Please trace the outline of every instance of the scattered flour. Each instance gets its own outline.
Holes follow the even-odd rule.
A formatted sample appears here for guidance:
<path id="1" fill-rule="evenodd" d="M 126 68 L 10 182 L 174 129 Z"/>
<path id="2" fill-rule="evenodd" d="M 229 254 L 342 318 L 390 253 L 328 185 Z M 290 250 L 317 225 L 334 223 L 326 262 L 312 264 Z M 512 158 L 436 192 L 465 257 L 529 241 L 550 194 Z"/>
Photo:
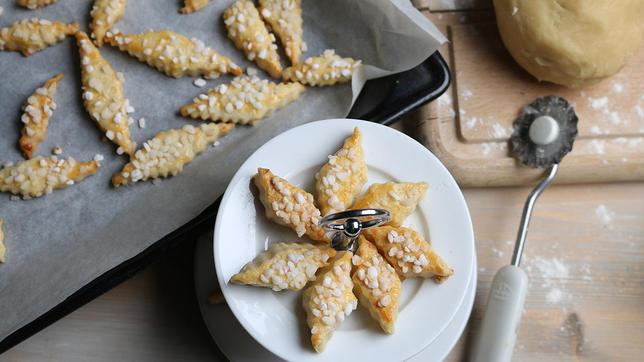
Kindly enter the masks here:
<path id="1" fill-rule="evenodd" d="M 595 98 L 589 97 L 588 99 L 592 108 L 597 110 L 602 109 L 607 107 L 608 103 L 608 99 L 607 97 Z"/>
<path id="2" fill-rule="evenodd" d="M 504 256 L 504 252 L 501 250 L 497 249 L 493 247 L 492 250 L 492 252 L 494 256 L 499 258 Z"/>
<path id="3" fill-rule="evenodd" d="M 604 154 L 605 152 L 605 141 L 597 140 L 595 139 L 590 142 L 589 145 L 592 151 L 597 154 Z"/>
<path id="4" fill-rule="evenodd" d="M 619 112 L 612 111 L 608 113 L 609 121 L 614 124 L 617 125 L 618 125 L 621 123 L 621 119 L 618 113 Z"/>
<path id="5" fill-rule="evenodd" d="M 442 106 L 447 106 L 452 104 L 452 96 L 447 93 L 443 93 L 438 99 L 438 104 Z"/>
<path id="6" fill-rule="evenodd" d="M 467 129 L 472 129 L 477 123 L 479 119 L 476 117 L 469 117 L 465 119 L 464 127 Z"/>
<path id="7" fill-rule="evenodd" d="M 612 87 L 612 91 L 617 94 L 619 94 L 623 92 L 624 90 L 624 88 L 623 84 L 619 83 L 613 83 Z"/>
<path id="8" fill-rule="evenodd" d="M 636 113 L 640 119 L 643 118 L 644 118 L 644 110 L 639 104 L 634 107 L 635 114 Z"/>
<path id="9" fill-rule="evenodd" d="M 511 131 L 507 129 L 507 128 L 496 122 L 492 124 L 492 126 L 493 136 L 499 138 L 506 138 L 510 136 L 511 135 Z"/>
<path id="10" fill-rule="evenodd" d="M 461 97 L 462 96 L 464 100 L 466 100 L 470 99 L 473 95 L 472 91 L 468 89 L 464 89 L 461 93 Z"/>
<path id="11" fill-rule="evenodd" d="M 565 290 L 564 286 L 570 274 L 570 267 L 560 259 L 554 258 L 547 259 L 542 257 L 534 257 L 536 258 L 526 260 L 526 271 L 531 274 L 536 270 L 538 273 L 537 277 L 543 279 L 542 287 L 547 290 L 545 298 L 547 304 L 558 304 L 570 299 L 570 294 Z"/>
<path id="12" fill-rule="evenodd" d="M 605 132 L 601 130 L 598 126 L 592 126 L 590 129 L 591 134 L 597 135 L 601 135 L 601 134 L 605 133 Z"/>
<path id="13" fill-rule="evenodd" d="M 595 213 L 600 222 L 604 225 L 607 225 L 611 223 L 615 215 L 615 213 L 609 210 L 604 204 L 600 204 L 595 210 Z"/>
<path id="14" fill-rule="evenodd" d="M 547 293 L 546 298 L 547 303 L 552 304 L 556 304 L 562 301 L 563 293 L 560 288 L 553 288 Z"/>

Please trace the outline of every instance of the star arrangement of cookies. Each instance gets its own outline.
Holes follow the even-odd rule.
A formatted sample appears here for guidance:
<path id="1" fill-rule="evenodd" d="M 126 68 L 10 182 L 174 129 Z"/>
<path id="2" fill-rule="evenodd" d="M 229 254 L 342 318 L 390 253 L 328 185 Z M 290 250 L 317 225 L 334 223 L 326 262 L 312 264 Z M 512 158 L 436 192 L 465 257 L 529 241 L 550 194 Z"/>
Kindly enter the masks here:
<path id="1" fill-rule="evenodd" d="M 302 306 L 310 332 L 311 344 L 316 352 L 323 352 L 333 333 L 358 306 L 362 306 L 387 334 L 394 334 L 402 283 L 405 279 L 416 278 L 432 279 L 439 284 L 455 273 L 419 233 L 404 224 L 406 218 L 412 214 L 430 186 L 426 182 L 408 183 L 389 182 L 370 185 L 363 194 L 362 190 L 367 182 L 367 172 L 360 132 L 357 127 L 340 148 L 334 153 L 316 174 L 314 195 L 276 175 L 266 168 L 260 168 L 253 178 L 259 200 L 264 207 L 266 218 L 277 224 L 291 229 L 300 237 L 305 237 L 309 242 L 280 242 L 272 244 L 230 278 L 231 283 L 269 288 L 276 292 L 284 290 L 302 291 Z M 391 213 L 391 220 L 381 226 L 363 230 L 358 240 L 358 248 L 354 256 L 350 251 L 337 251 L 330 247 L 330 236 L 318 223 L 323 216 L 343 211 L 362 208 L 385 209 Z"/>
<path id="2" fill-rule="evenodd" d="M 82 100 L 88 120 L 94 122 L 109 142 L 113 143 L 116 155 L 129 158 L 123 169 L 112 177 L 112 185 L 116 187 L 178 175 L 198 154 L 239 125 L 255 126 L 274 111 L 298 99 L 308 86 L 326 86 L 350 81 L 353 71 L 361 63 L 351 58 L 342 58 L 329 49 L 320 55 L 301 61 L 302 54 L 308 50 L 303 38 L 303 26 L 301 0 L 259 0 L 258 5 L 249 0 L 237 0 L 224 10 L 221 19 L 228 37 L 249 61 L 253 62 L 269 76 L 261 78 L 253 67 L 247 73 L 230 59 L 196 38 L 190 38 L 169 29 L 150 30 L 139 34 L 124 34 L 113 28 L 125 15 L 128 0 L 95 0 L 90 12 L 89 33 L 83 32 L 78 24 L 38 18 L 25 19 L 0 29 L 0 51 L 18 52 L 27 57 L 60 43 L 68 37 L 74 37 L 77 43 Z M 19 117 L 22 127 L 17 144 L 25 160 L 6 162 L 0 169 L 0 192 L 12 193 L 12 200 L 37 198 L 79 182 L 95 173 L 106 156 L 96 155 L 83 162 L 61 157 L 62 149 L 56 146 L 51 155 L 44 155 L 38 146 L 46 139 L 49 122 L 55 122 L 56 90 L 61 81 L 74 81 L 70 75 L 52 74 L 23 104 L 24 113 Z M 179 129 L 165 130 L 138 146 L 130 136 L 130 127 L 136 121 L 129 115 L 135 111 L 123 91 L 127 75 L 116 70 L 101 53 L 102 45 L 108 45 L 137 59 L 171 78 L 198 77 L 194 83 L 200 87 L 209 79 L 230 75 L 233 79 L 196 97 L 178 110 L 169 110 L 188 118 L 204 121 L 200 126 L 187 125 Z M 31 10 L 39 9 L 53 4 L 57 0 L 16 0 L 16 4 Z M 179 13 L 188 14 L 208 6 L 208 0 L 186 0 Z M 284 68 L 278 52 L 278 44 L 284 49 L 289 66 Z M 145 120 L 141 118 L 138 122 L 143 129 Z"/>

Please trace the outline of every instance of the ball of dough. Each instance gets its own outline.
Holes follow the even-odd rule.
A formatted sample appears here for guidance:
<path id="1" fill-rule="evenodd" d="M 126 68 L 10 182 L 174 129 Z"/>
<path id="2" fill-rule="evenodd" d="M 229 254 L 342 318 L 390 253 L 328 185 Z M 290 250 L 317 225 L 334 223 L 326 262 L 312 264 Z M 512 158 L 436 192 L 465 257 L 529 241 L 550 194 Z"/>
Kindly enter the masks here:
<path id="1" fill-rule="evenodd" d="M 531 74 L 540 80 L 544 80 L 574 88 L 595 83 L 616 73 L 635 52 L 641 43 L 644 26 L 644 0 L 622 0 L 618 1 L 600 0 L 493 0 L 499 30 L 505 45 L 516 61 Z"/>

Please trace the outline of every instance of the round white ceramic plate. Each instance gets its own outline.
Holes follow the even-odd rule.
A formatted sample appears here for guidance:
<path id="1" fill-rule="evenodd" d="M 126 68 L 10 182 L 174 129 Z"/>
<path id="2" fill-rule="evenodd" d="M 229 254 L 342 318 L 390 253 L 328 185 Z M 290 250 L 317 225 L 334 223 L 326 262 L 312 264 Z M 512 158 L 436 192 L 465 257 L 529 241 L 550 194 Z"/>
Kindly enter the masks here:
<path id="1" fill-rule="evenodd" d="M 409 137 L 391 128 L 358 120 L 338 119 L 310 123 L 290 130 L 274 138 L 258 149 L 241 167 L 233 178 L 221 202 L 214 233 L 214 257 L 218 280 L 229 307 L 248 333 L 267 349 L 281 358 L 291 361 L 348 359 L 371 360 L 402 360 L 417 354 L 432 342 L 451 321 L 465 297 L 469 280 L 473 269 L 474 241 L 470 217 L 462 194 L 448 171 L 426 148 Z M 309 343 L 309 333 L 302 310 L 299 292 L 274 292 L 269 289 L 234 285 L 227 282 L 231 276 L 273 242 L 298 240 L 293 231 L 271 223 L 263 216 L 263 208 L 254 195 L 251 179 L 259 167 L 269 167 L 274 173 L 307 190 L 312 190 L 314 175 L 330 154 L 334 153 L 351 133 L 354 127 L 359 127 L 363 135 L 363 146 L 369 171 L 367 185 L 387 181 L 409 182 L 426 181 L 431 185 L 425 197 L 404 224 L 414 228 L 431 241 L 434 248 L 455 271 L 455 275 L 440 285 L 428 280 L 411 279 L 404 282 L 395 334 L 385 335 L 361 307 L 344 321 L 322 354 L 315 353 Z"/>
<path id="2" fill-rule="evenodd" d="M 215 290 L 219 289 L 212 259 L 212 238 L 206 236 L 199 239 L 196 244 L 194 261 L 195 291 L 202 316 L 211 336 L 221 351 L 230 361 L 241 362 L 259 361 L 268 362 L 281 362 L 282 360 L 263 347 L 248 334 L 234 316 L 228 306 L 224 303 L 212 305 L 207 302 L 208 296 Z M 474 266 L 465 299 L 451 322 L 433 342 L 419 353 L 408 360 L 408 362 L 431 362 L 444 360 L 452 349 L 462 334 L 470 316 L 476 289 L 476 259 L 472 259 Z"/>

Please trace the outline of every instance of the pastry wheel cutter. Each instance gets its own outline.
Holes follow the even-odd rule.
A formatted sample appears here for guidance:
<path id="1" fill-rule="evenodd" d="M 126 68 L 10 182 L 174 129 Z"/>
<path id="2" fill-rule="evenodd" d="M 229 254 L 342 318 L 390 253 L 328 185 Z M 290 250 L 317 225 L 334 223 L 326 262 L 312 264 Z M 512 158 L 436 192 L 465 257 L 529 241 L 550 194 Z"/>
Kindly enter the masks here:
<path id="1" fill-rule="evenodd" d="M 514 121 L 514 131 L 511 138 L 512 148 L 515 157 L 525 165 L 532 167 L 546 168 L 545 176 L 531 192 L 524 206 L 520 225 L 510 265 L 502 267 L 496 274 L 492 282 L 485 312 L 471 359 L 477 362 L 511 361 L 528 285 L 528 277 L 520 266 L 532 211 L 537 199 L 552 182 L 557 173 L 561 159 L 570 151 L 577 133 L 577 117 L 573 108 L 565 99 L 555 96 L 539 97 L 532 103 L 524 107 L 519 117 Z"/>

